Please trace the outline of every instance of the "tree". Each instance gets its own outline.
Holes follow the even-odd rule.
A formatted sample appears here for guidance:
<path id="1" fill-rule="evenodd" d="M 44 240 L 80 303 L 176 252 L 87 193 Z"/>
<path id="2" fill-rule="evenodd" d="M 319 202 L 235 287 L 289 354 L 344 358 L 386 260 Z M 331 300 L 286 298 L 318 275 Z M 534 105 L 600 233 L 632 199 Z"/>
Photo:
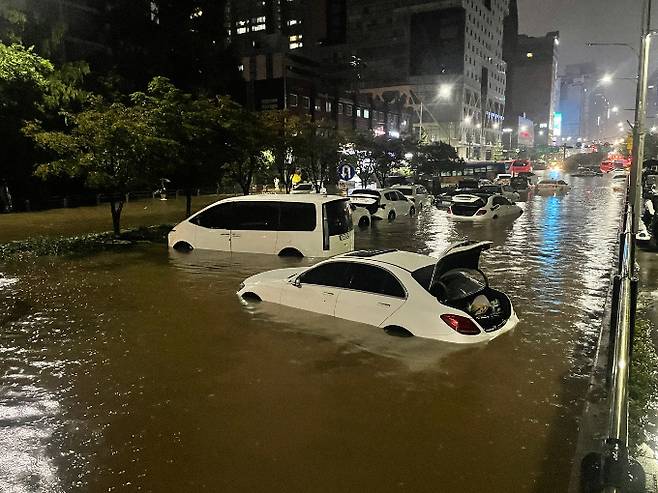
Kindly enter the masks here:
<path id="1" fill-rule="evenodd" d="M 79 113 L 69 115 L 70 128 L 66 131 L 47 131 L 37 122 L 28 123 L 23 131 L 55 158 L 38 166 L 35 174 L 43 179 L 54 176 L 82 177 L 87 187 L 109 194 L 113 230 L 116 237 L 120 237 L 120 220 L 127 193 L 139 186 L 149 182 L 162 175 L 162 170 L 168 157 L 178 151 L 176 142 L 160 136 L 158 128 L 148 110 L 142 106 L 117 103 L 109 104 L 97 96 L 90 100 L 89 106 Z"/>
<path id="2" fill-rule="evenodd" d="M 371 158 L 373 162 L 373 172 L 381 186 L 385 186 L 386 178 L 391 174 L 393 170 L 399 167 L 405 155 L 405 149 L 402 140 L 389 137 L 390 136 L 382 135 L 374 138 L 373 143 L 373 149 Z"/>
<path id="3" fill-rule="evenodd" d="M 435 175 L 439 173 L 441 167 L 447 164 L 451 164 L 459 160 L 456 149 L 448 144 L 440 141 L 418 146 L 411 162 L 412 168 L 416 174 L 420 174 Z"/>
<path id="4" fill-rule="evenodd" d="M 304 123 L 304 118 L 288 110 L 273 110 L 264 112 L 261 117 L 269 150 L 274 158 L 274 166 L 279 176 L 280 181 L 284 185 L 286 193 L 290 193 L 292 186 L 292 177 L 296 169 L 296 164 L 294 160 L 295 152 L 295 148 L 299 143 L 298 135 L 302 131 Z"/>
<path id="5" fill-rule="evenodd" d="M 301 167 L 315 187 L 317 192 L 336 174 L 339 162 L 342 139 L 333 128 L 309 120 L 303 122 L 296 144 L 296 161 Z"/>
<path id="6" fill-rule="evenodd" d="M 270 162 L 274 159 L 272 154 L 267 149 L 267 132 L 261 116 L 245 110 L 235 104 L 230 110 L 231 114 L 228 119 L 229 136 L 226 144 L 229 164 L 228 169 L 228 174 L 241 188 L 244 195 L 249 195 L 254 177 L 265 170 Z"/>
<path id="7" fill-rule="evenodd" d="M 233 159 L 233 155 L 228 149 L 229 143 L 235 134 L 230 127 L 242 118 L 246 118 L 237 105 L 227 97 L 218 97 L 210 99 L 205 97 L 195 97 L 178 89 L 166 77 L 156 77 L 148 85 L 146 93 L 139 92 L 131 94 L 131 100 L 147 114 L 160 135 L 172 144 L 172 153 L 168 156 L 167 166 L 161 171 L 183 189 L 186 196 L 186 216 L 191 215 L 191 202 L 193 190 L 207 183 L 219 182 L 227 164 Z"/>
<path id="8" fill-rule="evenodd" d="M 341 161 L 352 166 L 355 170 L 355 172 L 361 181 L 363 187 L 366 187 L 374 174 L 374 164 L 372 159 L 373 149 L 373 135 L 371 132 L 365 133 L 360 132 L 349 134 L 345 137 L 346 142 L 342 147 L 342 156 Z"/>

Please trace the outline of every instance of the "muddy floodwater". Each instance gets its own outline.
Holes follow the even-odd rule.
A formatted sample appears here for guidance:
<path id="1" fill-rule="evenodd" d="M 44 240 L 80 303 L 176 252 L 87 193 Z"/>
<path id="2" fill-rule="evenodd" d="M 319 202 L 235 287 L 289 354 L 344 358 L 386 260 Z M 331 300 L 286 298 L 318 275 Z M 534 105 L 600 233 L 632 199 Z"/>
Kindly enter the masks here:
<path id="1" fill-rule="evenodd" d="M 416 338 L 392 338 L 376 328 L 265 304 L 243 305 L 234 294 L 243 278 L 264 270 L 314 262 L 258 255 L 233 255 L 197 251 L 181 255 L 158 245 L 85 257 L 27 259 L 0 265 L 0 492 L 148 492 L 566 492 L 575 445 L 577 424 L 607 292 L 620 210 L 621 193 L 612 191 L 609 178 L 565 178 L 575 187 L 567 196 L 534 196 L 521 205 L 526 212 L 516 221 L 478 227 L 453 223 L 443 212 L 431 207 L 412 220 L 405 218 L 357 231 L 357 248 L 391 247 L 438 255 L 450 242 L 461 239 L 494 240 L 494 247 L 483 256 L 483 267 L 493 285 L 509 293 L 521 322 L 515 329 L 488 344 L 464 348 Z M 76 222 L 75 211 L 69 211 L 71 224 Z"/>

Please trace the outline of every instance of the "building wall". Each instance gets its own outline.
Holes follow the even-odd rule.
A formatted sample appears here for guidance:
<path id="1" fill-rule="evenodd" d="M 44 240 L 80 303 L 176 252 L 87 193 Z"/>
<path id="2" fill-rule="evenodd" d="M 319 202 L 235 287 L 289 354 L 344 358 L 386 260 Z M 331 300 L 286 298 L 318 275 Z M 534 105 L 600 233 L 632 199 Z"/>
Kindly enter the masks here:
<path id="1" fill-rule="evenodd" d="M 553 117 L 559 100 L 559 89 L 557 73 L 558 67 L 559 33 L 552 32 L 543 37 L 531 37 L 524 35 L 518 36 L 517 51 L 512 62 L 513 67 L 510 76 L 514 92 L 509 94 L 508 106 L 512 110 L 508 111 L 508 118 L 524 116 L 533 121 L 535 126 L 545 130 L 544 136 L 536 132 L 535 145 L 542 145 L 552 144 Z"/>

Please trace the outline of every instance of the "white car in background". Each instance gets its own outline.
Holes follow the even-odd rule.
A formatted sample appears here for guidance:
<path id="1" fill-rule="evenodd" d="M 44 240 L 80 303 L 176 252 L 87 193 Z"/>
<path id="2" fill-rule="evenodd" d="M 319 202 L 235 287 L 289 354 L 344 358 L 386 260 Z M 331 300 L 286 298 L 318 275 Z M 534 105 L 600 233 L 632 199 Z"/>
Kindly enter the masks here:
<path id="1" fill-rule="evenodd" d="M 494 182 L 495 184 L 504 185 L 510 185 L 511 181 L 512 175 L 507 173 L 503 173 L 501 174 L 497 174 L 497 175 Z"/>
<path id="2" fill-rule="evenodd" d="M 439 259 L 410 252 L 390 250 L 358 251 L 336 256 L 312 266 L 273 270 L 249 277 L 241 285 L 237 294 L 241 299 L 269 302 L 380 327 L 391 335 L 406 336 L 411 335 L 460 344 L 488 341 L 510 330 L 519 322 L 508 296 L 490 287 L 487 278 L 479 268 L 480 253 L 490 247 L 491 242 L 467 242 L 451 246 Z"/>
<path id="3" fill-rule="evenodd" d="M 349 197 L 351 203 L 359 207 L 363 207 L 367 209 L 371 212 L 371 217 L 377 219 L 387 219 L 391 221 L 400 216 L 413 216 L 416 211 L 415 205 L 400 192 L 392 188 L 385 189 L 355 189 Z"/>
<path id="4" fill-rule="evenodd" d="M 510 185 L 492 184 L 494 185 L 483 185 L 479 188 L 478 193 L 497 195 L 502 195 L 510 201 L 515 202 L 520 200 L 520 194 L 515 191 Z"/>
<path id="5" fill-rule="evenodd" d="M 319 191 L 313 183 L 307 182 L 300 182 L 292 188 L 290 194 L 303 194 L 322 193 L 326 193 L 326 188 L 320 187 Z"/>
<path id="6" fill-rule="evenodd" d="M 452 204 L 448 210 L 448 215 L 455 220 L 469 222 L 483 222 L 505 218 L 511 218 L 516 219 L 522 215 L 523 209 L 503 196 L 499 195 L 475 195 L 465 194 L 454 196 Z"/>
<path id="7" fill-rule="evenodd" d="M 401 192 L 406 198 L 412 201 L 415 205 L 418 211 L 422 210 L 422 209 L 426 204 L 430 204 L 430 195 L 425 187 L 422 185 L 412 184 L 414 185 L 395 185 L 391 188 Z"/>
<path id="8" fill-rule="evenodd" d="M 371 225 L 372 221 L 371 213 L 367 208 L 363 207 L 350 203 L 350 206 L 352 210 L 352 219 L 354 224 L 362 227 L 366 227 Z"/>

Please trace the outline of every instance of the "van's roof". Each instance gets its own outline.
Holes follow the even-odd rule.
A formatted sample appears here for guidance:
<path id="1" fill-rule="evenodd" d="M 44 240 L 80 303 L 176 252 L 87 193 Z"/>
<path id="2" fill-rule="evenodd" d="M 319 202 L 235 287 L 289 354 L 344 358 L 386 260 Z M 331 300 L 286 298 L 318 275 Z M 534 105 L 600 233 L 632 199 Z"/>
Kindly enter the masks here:
<path id="1" fill-rule="evenodd" d="M 318 204 L 322 204 L 339 200 L 347 200 L 347 197 L 344 197 L 335 195 L 313 194 L 254 194 L 252 195 L 230 197 L 217 202 L 256 202 L 260 201 L 279 202 L 301 202 Z"/>

